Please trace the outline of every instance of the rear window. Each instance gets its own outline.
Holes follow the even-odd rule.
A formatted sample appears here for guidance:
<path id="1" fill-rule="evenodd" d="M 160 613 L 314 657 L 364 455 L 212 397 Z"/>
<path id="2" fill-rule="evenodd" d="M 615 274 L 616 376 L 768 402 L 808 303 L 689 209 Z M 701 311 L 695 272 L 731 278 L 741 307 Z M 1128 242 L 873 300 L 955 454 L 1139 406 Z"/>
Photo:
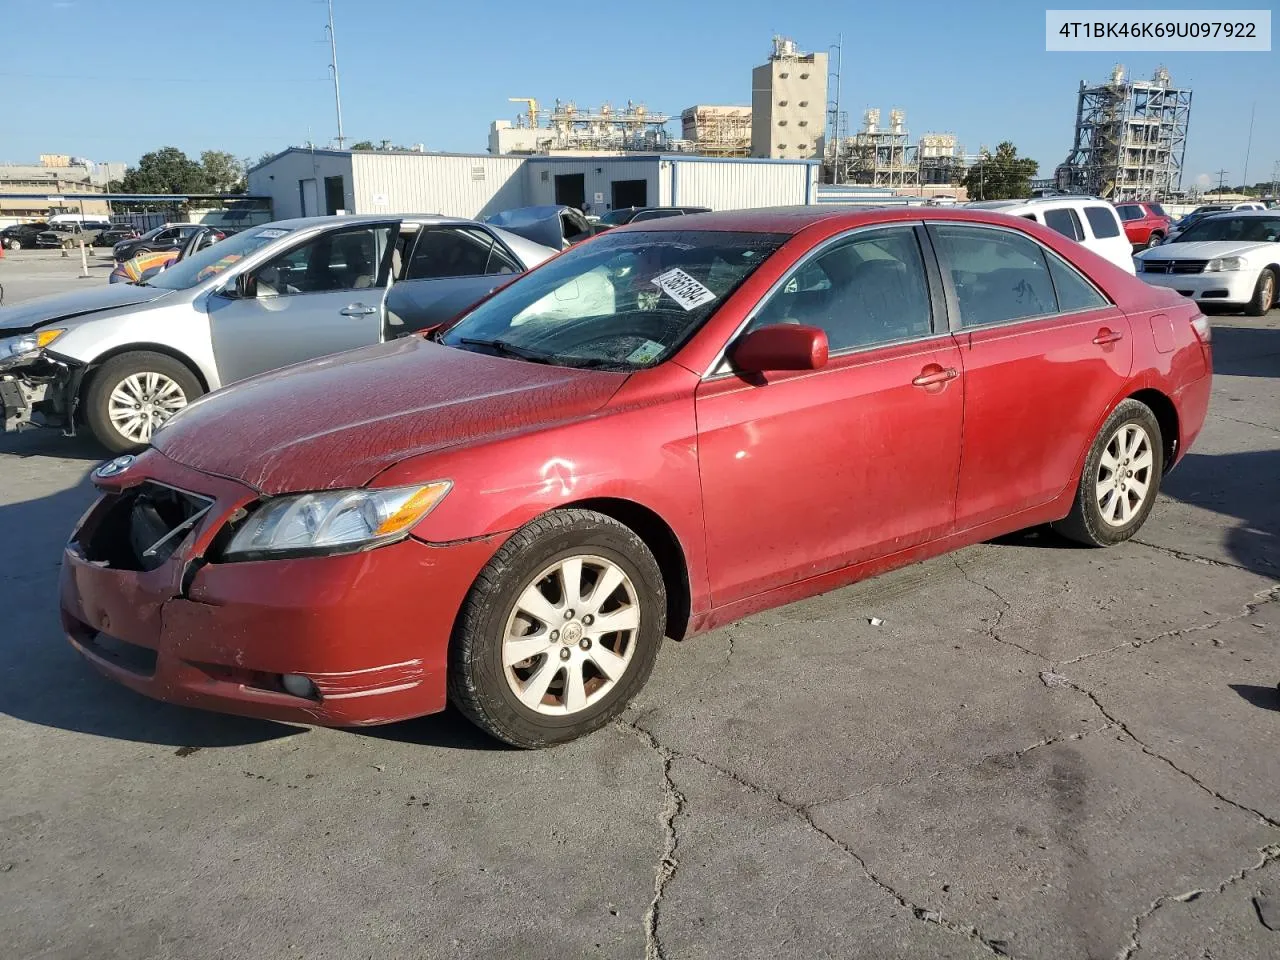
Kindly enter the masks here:
<path id="1" fill-rule="evenodd" d="M 1136 205 L 1122 205 L 1115 208 L 1120 219 L 1125 222 L 1142 219 L 1143 215 L 1142 207 Z"/>
<path id="2" fill-rule="evenodd" d="M 1096 205 L 1084 207 L 1084 212 L 1093 235 L 1098 239 L 1116 237 L 1120 235 L 1120 227 L 1115 214 L 1110 208 Z"/>

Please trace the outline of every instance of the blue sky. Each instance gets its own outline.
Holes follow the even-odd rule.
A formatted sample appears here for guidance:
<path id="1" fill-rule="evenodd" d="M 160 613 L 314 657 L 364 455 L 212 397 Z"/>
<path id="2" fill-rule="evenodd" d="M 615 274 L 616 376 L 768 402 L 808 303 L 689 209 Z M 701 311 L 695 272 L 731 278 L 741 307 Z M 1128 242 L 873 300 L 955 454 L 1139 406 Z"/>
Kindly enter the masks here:
<path id="1" fill-rule="evenodd" d="M 1248 170 L 1250 182 L 1269 178 L 1280 153 L 1280 54 L 1272 53 L 1045 53 L 1044 5 L 1021 2 L 784 3 L 755 0 L 639 0 L 635 3 L 507 0 L 335 0 L 345 128 L 349 138 L 426 144 L 432 150 L 484 152 L 490 119 L 511 117 L 520 109 L 506 98 L 574 99 L 582 106 L 633 99 L 676 116 L 693 103 L 750 103 L 750 67 L 765 60 L 773 33 L 791 36 L 806 50 L 824 49 L 845 33 L 843 97 L 853 129 L 867 106 L 904 107 L 911 132 L 954 131 L 969 151 L 1009 138 L 1049 176 L 1070 148 L 1078 81 L 1103 79 L 1117 60 L 1144 77 L 1163 61 L 1177 84 L 1195 90 L 1184 186 L 1223 167 L 1232 183 L 1242 177 L 1251 104 L 1258 101 Z M 0 0 L 0 160 L 25 161 L 53 152 L 132 162 L 144 151 L 171 144 L 194 154 L 213 147 L 252 157 L 310 139 L 323 144 L 336 133 L 321 0 L 186 0 L 148 4 L 128 0 Z"/>

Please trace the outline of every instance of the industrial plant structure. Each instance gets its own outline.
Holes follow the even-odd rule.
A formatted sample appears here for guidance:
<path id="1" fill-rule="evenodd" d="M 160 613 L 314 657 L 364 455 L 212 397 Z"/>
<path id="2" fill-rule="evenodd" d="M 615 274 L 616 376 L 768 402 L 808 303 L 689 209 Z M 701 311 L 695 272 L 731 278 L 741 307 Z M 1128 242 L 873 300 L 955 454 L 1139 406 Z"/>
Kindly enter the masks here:
<path id="1" fill-rule="evenodd" d="M 852 137 L 842 139 L 828 155 L 828 177 L 833 183 L 870 185 L 888 187 L 914 187 L 920 185 L 920 168 L 917 145 L 910 143 L 904 111 L 895 108 L 890 111 L 888 126 L 881 126 L 881 110 L 874 108 L 865 111 L 862 129 Z"/>
<path id="2" fill-rule="evenodd" d="M 527 103 L 527 111 L 512 122 L 499 120 L 492 123 L 489 138 L 489 152 L 496 154 L 545 154 L 559 152 L 649 152 L 669 150 L 673 147 L 665 126 L 671 118 L 666 114 L 649 112 L 644 105 L 628 101 L 625 109 L 616 110 L 607 102 L 597 110 L 580 110 L 573 101 L 556 101 L 550 110 L 539 108 L 538 101 L 532 98 L 510 98 L 515 102 Z"/>
<path id="3" fill-rule="evenodd" d="M 826 53 L 801 53 L 793 40 L 775 36 L 770 60 L 752 70 L 751 153 L 753 157 L 781 159 L 806 159 L 818 157 L 822 150 L 827 109 L 828 57 Z"/>
<path id="4" fill-rule="evenodd" d="M 736 157 L 747 157 L 751 151 L 752 123 L 752 109 L 746 106 L 696 105 L 685 110 L 681 114 L 683 147 L 696 154 L 707 156 Z"/>
<path id="5" fill-rule="evenodd" d="M 1192 90 L 1173 87 L 1167 70 L 1160 66 L 1149 81 L 1126 79 L 1124 65 L 1116 65 L 1108 81 L 1097 85 L 1080 84 L 1073 147 L 1065 162 L 1057 168 L 1055 178 L 1058 189 L 1119 200 L 1138 199 L 1158 199 L 1179 190 L 1189 122 Z"/>

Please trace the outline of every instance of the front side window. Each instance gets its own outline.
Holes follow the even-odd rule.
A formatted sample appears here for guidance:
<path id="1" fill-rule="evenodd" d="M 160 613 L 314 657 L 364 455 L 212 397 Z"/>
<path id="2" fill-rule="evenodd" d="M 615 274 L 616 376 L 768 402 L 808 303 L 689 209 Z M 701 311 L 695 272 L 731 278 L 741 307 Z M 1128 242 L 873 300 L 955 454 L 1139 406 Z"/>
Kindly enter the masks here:
<path id="1" fill-rule="evenodd" d="M 1056 302 L 1053 286 L 1042 248 L 1030 238 L 1002 230 L 958 225 L 938 225 L 932 228 L 939 256 L 953 283 L 959 308 L 961 325 L 968 327 L 1007 322 L 1056 313 Z"/>
<path id="2" fill-rule="evenodd" d="M 1059 233 L 1073 240 L 1078 241 L 1082 240 L 1084 236 L 1081 224 L 1074 210 L 1067 208 L 1044 210 L 1044 221 L 1047 226 Z"/>
<path id="3" fill-rule="evenodd" d="M 692 336 L 747 277 L 788 238 L 784 235 L 706 231 L 604 233 L 583 245 L 571 249 L 497 293 L 445 330 L 439 342 L 467 349 L 552 364 L 625 370 L 652 366 L 666 359 Z"/>
<path id="4" fill-rule="evenodd" d="M 377 285 L 381 257 L 378 251 L 385 250 L 389 232 L 389 227 L 370 227 L 324 233 L 272 259 L 253 272 L 257 298 L 339 291 L 366 289 Z"/>
<path id="5" fill-rule="evenodd" d="M 478 229 L 446 227 L 425 229 L 416 245 L 405 279 L 414 280 L 477 276 L 486 274 L 494 241 L 488 233 Z"/>
<path id="6" fill-rule="evenodd" d="M 1103 239 L 1120 236 L 1121 231 L 1116 216 L 1110 208 L 1096 205 L 1084 206 L 1084 212 L 1094 237 L 1098 239 Z"/>
<path id="7" fill-rule="evenodd" d="M 927 336 L 932 332 L 932 315 L 926 275 L 917 237 L 911 226 L 866 230 L 840 242 L 804 264 L 769 298 L 749 324 L 748 330 L 779 323 L 805 324 L 825 330 L 832 353 Z"/>

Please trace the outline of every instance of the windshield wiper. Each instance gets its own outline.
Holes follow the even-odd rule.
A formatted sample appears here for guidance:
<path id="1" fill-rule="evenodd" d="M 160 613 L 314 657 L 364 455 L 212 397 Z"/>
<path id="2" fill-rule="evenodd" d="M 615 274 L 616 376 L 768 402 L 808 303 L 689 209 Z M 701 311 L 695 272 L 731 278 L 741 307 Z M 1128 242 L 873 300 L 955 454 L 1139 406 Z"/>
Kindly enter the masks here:
<path id="1" fill-rule="evenodd" d="M 457 342 L 463 345 L 486 347 L 501 355 L 525 360 L 530 362 L 551 364 L 555 362 L 553 355 L 545 354 L 521 348 L 499 339 L 490 339 L 462 337 Z"/>

